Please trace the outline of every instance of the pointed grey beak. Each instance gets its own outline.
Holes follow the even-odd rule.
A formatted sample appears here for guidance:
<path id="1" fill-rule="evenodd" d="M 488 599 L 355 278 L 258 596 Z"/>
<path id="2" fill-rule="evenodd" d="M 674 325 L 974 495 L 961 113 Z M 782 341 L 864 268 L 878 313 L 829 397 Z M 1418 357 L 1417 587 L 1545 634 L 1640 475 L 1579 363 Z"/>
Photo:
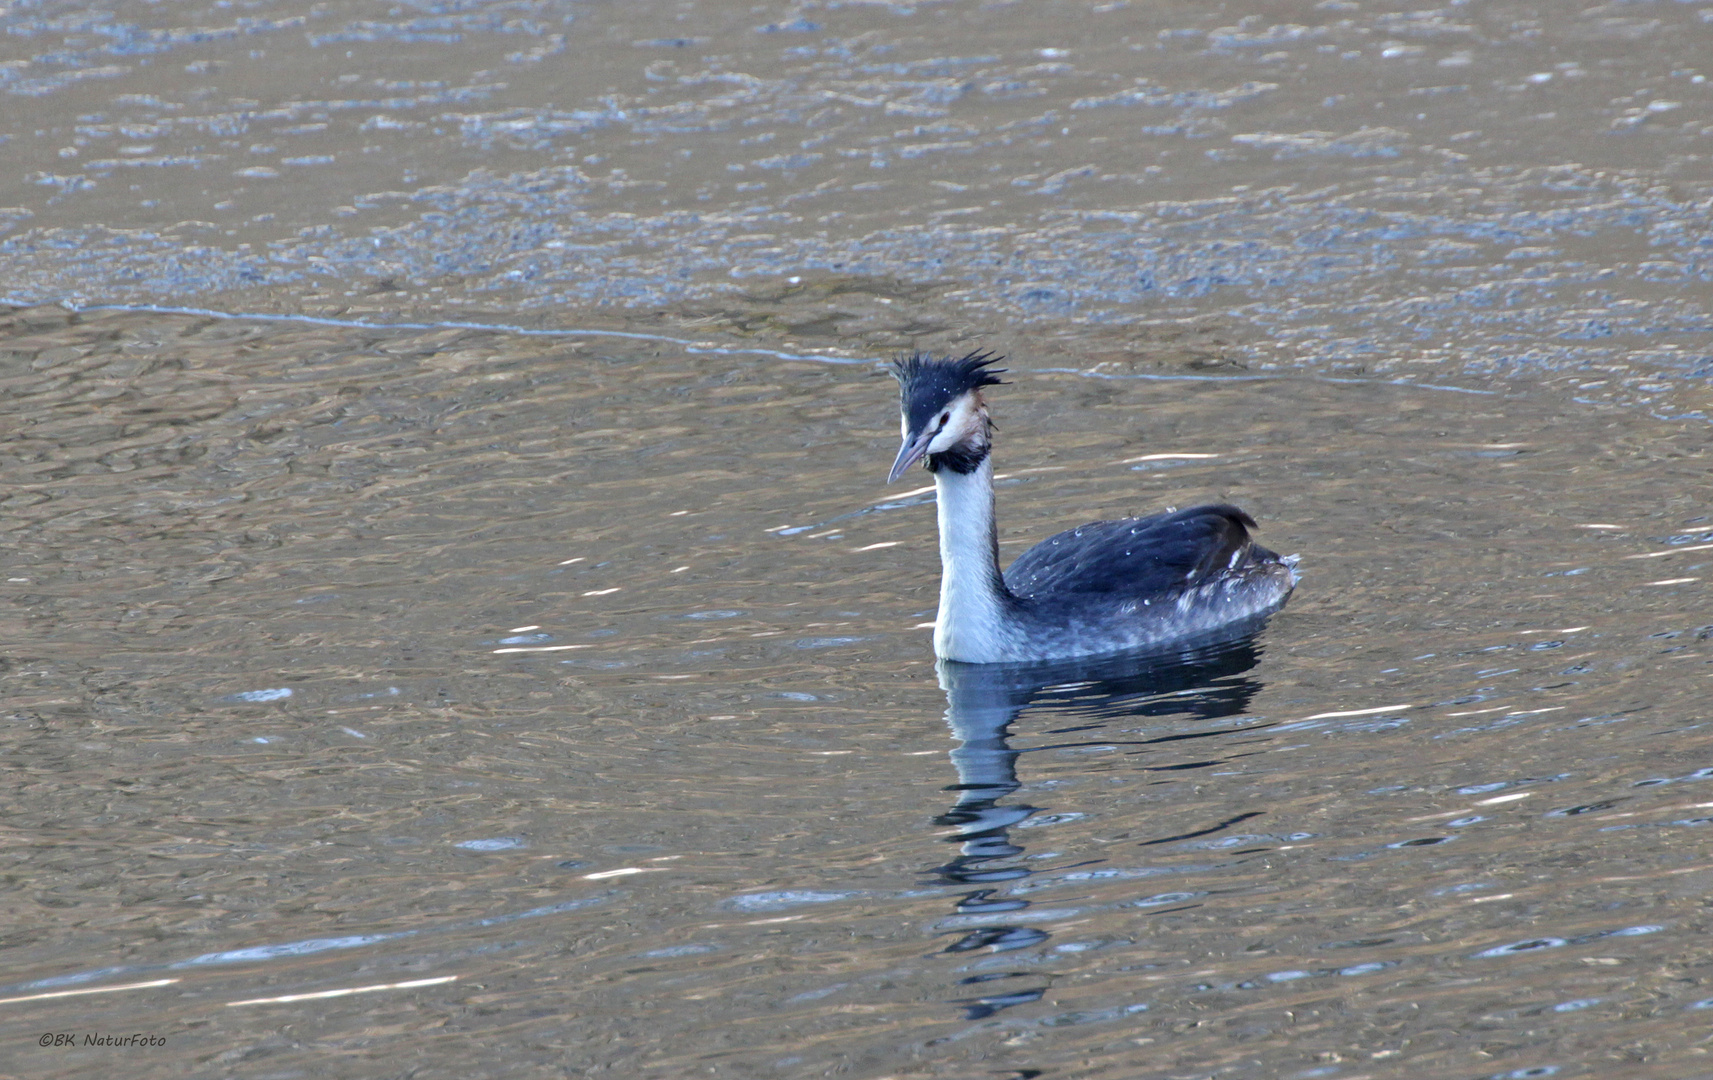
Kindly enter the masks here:
<path id="1" fill-rule="evenodd" d="M 888 484 L 897 481 L 907 469 L 919 461 L 927 454 L 929 445 L 937 432 L 931 430 L 920 433 L 913 439 L 906 439 L 900 449 L 887 479 Z"/>

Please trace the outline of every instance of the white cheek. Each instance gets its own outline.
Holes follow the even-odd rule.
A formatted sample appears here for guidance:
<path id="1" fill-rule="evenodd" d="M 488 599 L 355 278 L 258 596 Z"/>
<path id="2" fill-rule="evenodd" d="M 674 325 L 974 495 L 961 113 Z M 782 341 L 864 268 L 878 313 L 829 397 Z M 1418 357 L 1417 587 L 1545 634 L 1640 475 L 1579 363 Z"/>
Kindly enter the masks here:
<path id="1" fill-rule="evenodd" d="M 969 399 L 965 398 L 952 404 L 947 422 L 931 442 L 928 449 L 930 453 L 941 453 L 965 443 L 976 441 L 984 429 L 982 415 L 979 410 Z"/>
<path id="2" fill-rule="evenodd" d="M 929 453 L 941 453 L 954 447 L 959 442 L 958 433 L 954 426 L 948 425 L 930 443 L 928 449 Z"/>

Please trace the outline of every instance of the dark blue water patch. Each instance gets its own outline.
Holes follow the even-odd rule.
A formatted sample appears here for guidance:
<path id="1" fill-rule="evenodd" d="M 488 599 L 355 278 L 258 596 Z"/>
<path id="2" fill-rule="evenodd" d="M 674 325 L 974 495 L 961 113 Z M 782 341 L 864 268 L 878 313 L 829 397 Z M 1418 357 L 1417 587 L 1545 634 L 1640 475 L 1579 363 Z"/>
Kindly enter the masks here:
<path id="1" fill-rule="evenodd" d="M 1344 720 L 1327 719 L 1295 721 L 1278 725 L 1273 729 L 1278 733 L 1317 730 L 1327 735 L 1347 733 L 1352 734 L 1373 734 L 1391 731 L 1411 723 L 1411 718 L 1400 715 L 1376 715 Z"/>
<path id="2" fill-rule="evenodd" d="M 1076 99 L 1070 109 L 1079 110 L 1109 107 L 1138 106 L 1157 108 L 1219 110 L 1260 97 L 1279 89 L 1279 83 L 1252 81 L 1224 90 L 1174 90 L 1152 84 L 1146 80 L 1137 80 L 1137 86 L 1114 94 Z"/>
<path id="3" fill-rule="evenodd" d="M 1486 891 L 1498 888 L 1496 884 L 1488 882 L 1470 882 L 1433 890 L 1431 894 L 1435 896 L 1448 895 L 1464 895 L 1469 893 Z"/>
<path id="4" fill-rule="evenodd" d="M 706 44 L 709 39 L 702 37 L 672 37 L 637 40 L 632 42 L 632 46 L 638 48 L 662 48 L 681 49 L 699 45 Z"/>
<path id="5" fill-rule="evenodd" d="M 1321 38 L 1329 32 L 1325 26 L 1306 26 L 1298 24 L 1277 24 L 1258 29 L 1250 28 L 1258 19 L 1249 18 L 1234 26 L 1221 27 L 1207 32 L 1205 36 L 1210 51 L 1244 49 L 1272 48 L 1290 43 Z"/>
<path id="6" fill-rule="evenodd" d="M 416 931 L 403 931 L 392 933 L 348 936 L 336 938 L 310 939 L 275 945 L 266 945 L 206 954 L 165 966 L 170 970 L 196 966 L 249 962 L 314 955 L 321 952 L 361 947 L 415 935 Z"/>
<path id="7" fill-rule="evenodd" d="M 1677 828 L 1685 827 L 1698 828 L 1713 823 L 1713 818 L 1707 817 L 1700 817 L 1662 822 L 1637 823 L 1604 827 L 1598 830 L 1602 832 L 1623 831 L 1642 829 Z"/>
<path id="8" fill-rule="evenodd" d="M 1491 958 L 1591 942 L 1613 937 L 1627 937 L 1646 936 L 1665 931 L 1665 926 L 1657 924 L 1644 924 L 1607 931 L 1600 931 L 1571 938 L 1549 937 L 1540 937 L 1498 946 L 1473 954 L 1473 958 Z"/>
<path id="9" fill-rule="evenodd" d="M 1035 928 L 998 926 L 983 928 L 965 935 L 946 947 L 944 951 L 952 954 L 974 951 L 986 948 L 996 952 L 1006 952 L 1031 947 L 1046 941 L 1051 937 L 1047 932 Z"/>
<path id="10" fill-rule="evenodd" d="M 1043 1028 L 1052 1028 L 1078 1026 L 1121 1020 L 1149 1010 L 1150 1004 L 1139 1002 L 1123 1006 L 1098 1010 L 1083 1010 L 1051 1015 L 1028 1021 L 1010 1021 L 1015 1025 Z M 1038 1070 L 1023 1070 L 1014 1074 L 1018 1080 L 1027 1080 L 1044 1074 Z"/>
<path id="11" fill-rule="evenodd" d="M 390 41 L 401 43 L 428 43 L 455 44 L 463 41 L 463 35 L 453 31 L 412 30 L 403 25 L 369 24 L 349 24 L 345 29 L 325 34 L 310 35 L 309 40 L 312 47 L 341 43 Z"/>
<path id="12" fill-rule="evenodd" d="M 847 891 L 784 890 L 734 896 L 720 902 L 721 907 L 743 912 L 761 912 L 778 910 L 803 905 L 829 903 L 852 899 L 862 896 L 861 892 Z"/>
<path id="13" fill-rule="evenodd" d="M 1276 842 L 1281 838 L 1266 834 L 1237 834 L 1213 840 L 1197 841 L 1181 845 L 1184 849 L 1193 850 L 1228 851 L 1241 848 L 1245 852 L 1252 850 L 1271 850 L 1267 845 Z"/>
<path id="14" fill-rule="evenodd" d="M 218 700 L 229 702 L 254 703 L 263 703 L 281 701 L 292 697 L 294 692 L 291 688 L 271 688 L 259 690 L 241 692 L 228 695 Z"/>
<path id="15" fill-rule="evenodd" d="M 1595 813 L 1615 807 L 1627 799 L 1622 797 L 1548 811 L 1544 816 L 1555 818 L 1579 816 L 1584 814 Z"/>
<path id="16" fill-rule="evenodd" d="M 1197 838 L 1219 832 L 1243 821 L 1260 816 L 1265 812 L 1253 811 L 1239 814 L 1202 829 L 1141 842 L 1138 846 L 1152 846 Z"/>
<path id="17" fill-rule="evenodd" d="M 848 983 L 839 983 L 829 986 L 803 992 L 787 999 L 787 1003 L 795 1003 L 816 1000 L 829 996 L 852 985 Z"/>
<path id="18" fill-rule="evenodd" d="M 1631 787 L 1650 787 L 1682 782 L 1703 780 L 1713 778 L 1713 767 L 1695 770 L 1680 777 L 1651 778 L 1635 782 Z"/>
<path id="19" fill-rule="evenodd" d="M 1457 794 L 1470 795 L 1481 794 L 1513 788 L 1565 781 L 1571 778 L 1572 774 L 1567 773 L 1549 777 L 1527 777 L 1514 780 L 1491 782 L 1457 788 Z"/>
<path id="20" fill-rule="evenodd" d="M 684 956 L 702 955 L 719 951 L 719 946 L 706 943 L 691 943 L 677 946 L 670 946 L 643 952 L 635 955 L 644 958 L 672 958 Z"/>
<path id="21" fill-rule="evenodd" d="M 525 840 L 515 837 L 498 837 L 467 840 L 454 843 L 452 846 L 459 849 L 484 853 L 524 849 L 528 846 Z"/>
<path id="22" fill-rule="evenodd" d="M 1186 891 L 1162 893 L 1140 899 L 1122 902 L 1121 907 L 1145 908 L 1184 903 L 1209 895 L 1206 890 L 1200 891 Z"/>
<path id="23" fill-rule="evenodd" d="M 102 70 L 103 57 L 153 56 L 183 46 L 191 46 L 300 27 L 302 19 L 238 18 L 232 26 L 212 28 L 149 28 L 113 21 L 111 12 L 89 11 L 44 17 L 8 18 L 7 34 L 25 39 L 53 35 L 72 47 L 39 54 L 32 58 L 38 64 L 63 65 L 72 70 L 57 72 L 44 78 L 9 80 L 7 91 L 27 96 L 41 96 L 80 80 L 90 70 Z M 83 33 L 105 41 L 93 44 Z"/>
<path id="24" fill-rule="evenodd" d="M 1279 983 L 1292 982 L 1315 977 L 1315 972 L 1299 969 L 1290 969 L 1270 973 L 1265 976 L 1266 981 L 1272 983 Z"/>
<path id="25" fill-rule="evenodd" d="M 756 32 L 765 34 L 778 33 L 811 33 L 821 31 L 822 25 L 801 16 L 786 22 L 764 24 L 756 28 Z"/>
<path id="26" fill-rule="evenodd" d="M 390 686 L 382 691 L 366 691 L 360 694 L 347 694 L 338 701 L 370 701 L 374 698 L 395 698 L 405 692 L 395 686 Z"/>
<path id="27" fill-rule="evenodd" d="M 1041 999 L 1047 990 L 1043 987 L 968 999 L 957 999 L 950 1003 L 964 1006 L 964 1020 L 977 1020 L 984 1019 L 1013 1006 L 1032 1003 Z"/>
<path id="28" fill-rule="evenodd" d="M 1048 827 L 1084 819 L 1087 815 L 1082 812 L 1064 812 L 1052 814 L 1038 815 L 1026 821 L 1020 823 L 1014 827 L 1020 829 L 1032 829 Z"/>
<path id="29" fill-rule="evenodd" d="M 1495 947 L 1473 954 L 1477 958 L 1489 958 L 1514 955 L 1527 952 L 1563 947 L 1570 943 L 1567 939 L 1555 937 L 1538 937 Z"/>
<path id="30" fill-rule="evenodd" d="M 1459 706 L 1483 702 L 1492 698 L 1492 693 L 1478 692 L 1432 703 L 1430 707 L 1437 708 Z M 1469 653 L 1458 653 L 1453 655 L 1463 656 L 1470 655 Z M 1426 657 L 1419 657 L 1416 659 L 1423 659 Z"/>
<path id="31" fill-rule="evenodd" d="M 1098 869 L 1081 869 L 1067 873 L 1054 873 L 1047 871 L 1029 881 L 1021 881 L 1007 890 L 1017 897 L 1040 890 L 1067 885 L 1080 885 L 1086 881 L 1134 881 L 1145 878 L 1159 878 L 1170 875 L 1216 873 L 1237 865 L 1233 862 L 1206 862 L 1189 866 L 1102 867 Z"/>
<path id="32" fill-rule="evenodd" d="M 764 169 L 791 170 L 805 168 L 822 159 L 824 155 L 817 153 L 791 153 L 767 157 L 751 162 L 755 167 Z"/>
<path id="33" fill-rule="evenodd" d="M 1595 340 L 1614 336 L 1616 331 L 1611 321 L 1606 319 L 1588 319 L 1583 321 L 1574 328 L 1561 331 L 1558 336 L 1568 340 Z"/>
<path id="34" fill-rule="evenodd" d="M 466 35 L 480 33 L 517 35 L 541 38 L 548 36 L 548 26 L 537 19 L 509 17 L 512 13 L 496 10 L 472 10 L 455 14 L 438 13 L 394 22 L 366 20 L 347 23 L 341 30 L 308 36 L 313 48 L 329 44 L 387 42 L 456 44 L 464 41 Z M 556 19 L 557 26 L 570 23 L 575 16 L 566 12 Z M 512 62 L 522 62 L 520 54 L 512 54 Z"/>

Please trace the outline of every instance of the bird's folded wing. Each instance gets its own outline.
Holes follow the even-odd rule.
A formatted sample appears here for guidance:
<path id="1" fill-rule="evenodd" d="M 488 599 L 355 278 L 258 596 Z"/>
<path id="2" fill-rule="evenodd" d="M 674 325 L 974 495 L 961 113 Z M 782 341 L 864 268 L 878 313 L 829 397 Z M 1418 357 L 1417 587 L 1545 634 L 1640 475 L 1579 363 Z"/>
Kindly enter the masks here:
<path id="1" fill-rule="evenodd" d="M 1256 559 L 1277 558 L 1251 542 L 1248 530 L 1256 524 L 1244 511 L 1229 505 L 1206 505 L 1146 517 L 1090 523 L 1052 536 L 1019 556 L 1003 574 L 1007 587 L 1019 597 L 1081 593 L 1147 596 L 1170 595 L 1196 586 Z"/>

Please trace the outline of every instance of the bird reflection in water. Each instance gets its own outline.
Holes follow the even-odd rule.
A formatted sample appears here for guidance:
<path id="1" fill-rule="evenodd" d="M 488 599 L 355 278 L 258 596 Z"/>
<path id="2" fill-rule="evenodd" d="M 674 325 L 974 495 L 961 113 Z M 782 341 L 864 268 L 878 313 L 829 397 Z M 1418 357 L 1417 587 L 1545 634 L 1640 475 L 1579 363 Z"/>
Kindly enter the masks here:
<path id="1" fill-rule="evenodd" d="M 1125 744 L 1122 740 L 1099 739 L 1016 749 L 1010 745 L 1011 727 L 1025 712 L 1044 711 L 1078 720 L 1075 730 L 1099 729 L 1111 721 L 1145 717 L 1176 717 L 1208 721 L 1245 713 L 1261 684 L 1243 674 L 1257 664 L 1261 652 L 1254 640 L 1260 620 L 1227 629 L 1220 636 L 1181 641 L 1167 650 L 1126 656 L 1010 664 L 969 664 L 940 660 L 937 669 L 947 700 L 946 720 L 958 745 L 949 753 L 959 781 L 944 790 L 956 792 L 956 802 L 933 822 L 953 830 L 946 840 L 959 846 L 959 855 L 933 871 L 935 883 L 967 888 L 946 925 L 963 933 L 944 950 L 948 953 L 1003 952 L 1039 945 L 1052 936 L 1015 915 L 1030 907 L 1031 901 L 1001 894 L 1000 886 L 1035 873 L 1017 862 L 1024 850 L 1008 833 L 1043 808 L 1002 801 L 1018 789 L 1017 762 L 1022 752 Z M 1046 986 L 1006 988 L 1013 979 L 1041 980 L 1035 972 L 991 972 L 965 977 L 959 985 L 1002 984 L 957 1002 L 972 1021 L 1043 997 Z"/>

